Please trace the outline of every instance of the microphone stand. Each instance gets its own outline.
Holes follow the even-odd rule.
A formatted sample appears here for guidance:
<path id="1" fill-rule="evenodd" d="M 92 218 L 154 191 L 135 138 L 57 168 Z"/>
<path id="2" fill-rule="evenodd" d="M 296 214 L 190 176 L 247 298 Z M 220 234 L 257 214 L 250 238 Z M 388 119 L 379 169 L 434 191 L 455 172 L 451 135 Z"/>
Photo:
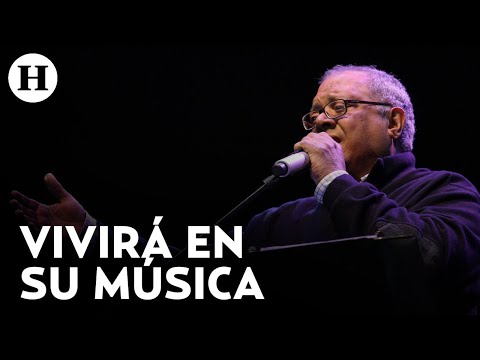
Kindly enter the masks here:
<path id="1" fill-rule="evenodd" d="M 281 178 L 275 175 L 271 175 L 263 180 L 263 185 L 255 191 L 224 216 L 214 224 L 219 227 L 221 223 L 238 212 L 267 189 L 277 182 Z"/>
<path id="2" fill-rule="evenodd" d="M 277 182 L 280 178 L 284 178 L 285 170 L 282 166 L 280 171 L 276 168 L 272 168 L 273 175 L 269 176 L 263 180 L 263 185 L 255 191 L 224 216 L 219 220 L 215 224 L 215 226 L 220 226 L 220 224 L 237 213 L 267 189 Z M 178 252 L 175 256 L 166 262 L 166 264 L 170 263 L 173 260 L 183 253 L 184 253 L 187 248 L 187 246 Z M 255 251 L 249 247 L 248 251 L 250 252 Z"/>
<path id="3" fill-rule="evenodd" d="M 263 185 L 255 191 L 224 216 L 214 224 L 219 227 L 221 223 L 238 212 L 248 204 L 259 195 L 278 181 L 280 177 L 276 175 L 271 175 L 263 180 Z M 171 258 L 170 260 L 166 261 L 166 264 L 169 264 L 170 262 L 178 257 L 186 251 L 187 246 L 179 251 L 176 255 Z"/>

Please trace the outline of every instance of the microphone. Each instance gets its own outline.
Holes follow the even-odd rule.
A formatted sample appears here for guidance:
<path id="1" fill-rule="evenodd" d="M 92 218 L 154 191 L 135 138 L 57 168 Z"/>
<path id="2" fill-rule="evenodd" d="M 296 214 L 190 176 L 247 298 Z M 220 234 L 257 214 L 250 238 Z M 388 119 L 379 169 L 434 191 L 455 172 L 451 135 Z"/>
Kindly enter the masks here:
<path id="1" fill-rule="evenodd" d="M 310 165 L 310 161 L 309 157 L 307 153 L 301 150 L 297 150 L 286 157 L 279 160 L 275 162 L 272 168 L 272 174 L 278 177 L 285 177 L 294 174 Z"/>

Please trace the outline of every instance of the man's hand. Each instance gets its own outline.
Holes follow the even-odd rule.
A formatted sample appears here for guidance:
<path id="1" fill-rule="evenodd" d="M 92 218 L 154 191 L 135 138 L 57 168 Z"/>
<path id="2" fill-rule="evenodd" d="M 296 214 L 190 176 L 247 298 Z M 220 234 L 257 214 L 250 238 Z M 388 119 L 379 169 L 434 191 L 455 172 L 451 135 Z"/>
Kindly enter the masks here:
<path id="1" fill-rule="evenodd" d="M 309 156 L 311 164 L 311 176 L 316 185 L 327 175 L 336 170 L 346 170 L 346 165 L 341 145 L 334 140 L 326 132 L 316 133 L 311 132 L 300 141 L 294 145 L 294 150 L 301 149 L 306 152 Z"/>
<path id="2" fill-rule="evenodd" d="M 38 233 L 42 226 L 74 226 L 79 235 L 81 231 L 86 217 L 86 212 L 81 204 L 69 193 L 62 186 L 50 172 L 44 177 L 45 184 L 48 190 L 58 202 L 52 205 L 48 205 L 40 203 L 35 200 L 28 197 L 15 190 L 11 192 L 12 199 L 9 203 L 16 209 L 15 214 L 25 220 L 30 227 Z"/>

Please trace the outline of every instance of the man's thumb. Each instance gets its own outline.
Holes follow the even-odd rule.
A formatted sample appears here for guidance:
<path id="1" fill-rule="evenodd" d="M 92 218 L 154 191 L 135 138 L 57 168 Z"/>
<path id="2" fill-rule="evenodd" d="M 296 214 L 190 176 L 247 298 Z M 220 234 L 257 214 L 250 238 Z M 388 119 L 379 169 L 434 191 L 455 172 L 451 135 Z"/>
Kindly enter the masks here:
<path id="1" fill-rule="evenodd" d="M 52 195 L 59 201 L 61 201 L 70 195 L 63 187 L 54 176 L 53 174 L 49 173 L 44 177 L 44 180 L 47 188 Z"/>

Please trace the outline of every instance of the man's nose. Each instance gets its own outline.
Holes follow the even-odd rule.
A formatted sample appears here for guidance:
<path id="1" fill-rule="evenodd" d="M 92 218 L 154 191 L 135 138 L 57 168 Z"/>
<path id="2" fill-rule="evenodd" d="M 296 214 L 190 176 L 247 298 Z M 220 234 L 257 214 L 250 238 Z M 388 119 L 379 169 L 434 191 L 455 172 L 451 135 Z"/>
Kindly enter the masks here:
<path id="1" fill-rule="evenodd" d="M 336 125 L 336 121 L 327 117 L 323 112 L 317 116 L 314 122 L 314 126 L 312 130 L 312 131 L 316 133 L 320 133 L 325 131 L 329 129 L 333 129 Z"/>

